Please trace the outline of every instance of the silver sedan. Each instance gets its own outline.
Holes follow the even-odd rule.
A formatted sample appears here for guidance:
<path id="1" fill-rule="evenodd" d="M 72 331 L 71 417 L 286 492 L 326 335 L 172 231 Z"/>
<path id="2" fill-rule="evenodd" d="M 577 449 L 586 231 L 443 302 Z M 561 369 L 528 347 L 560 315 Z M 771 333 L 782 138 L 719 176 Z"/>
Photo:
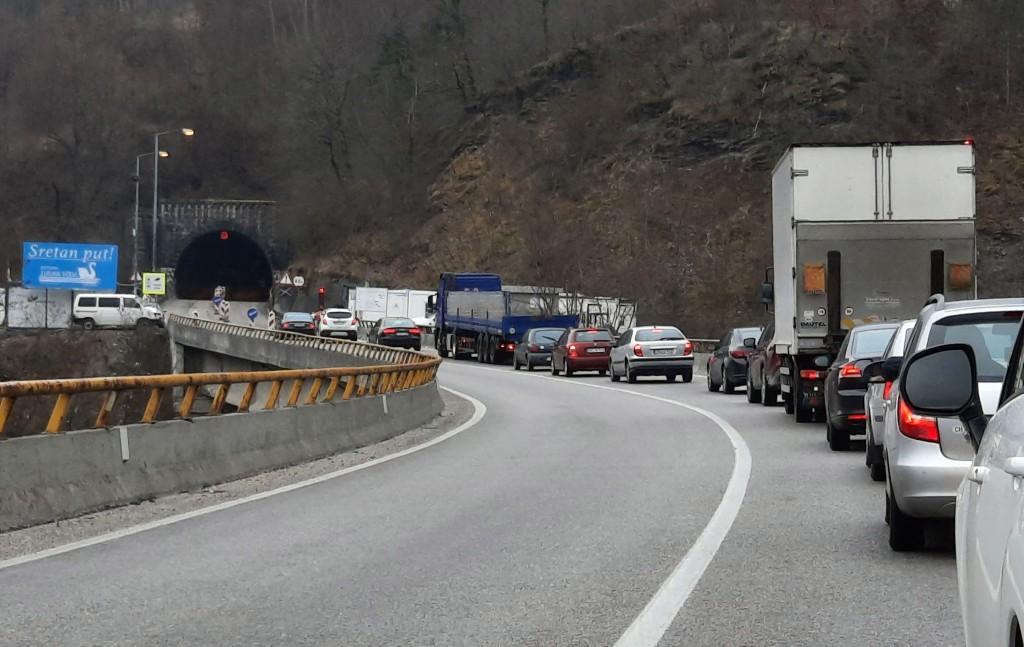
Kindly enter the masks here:
<path id="1" fill-rule="evenodd" d="M 624 376 L 630 384 L 636 382 L 638 377 L 652 375 L 663 376 L 670 382 L 681 376 L 684 382 L 692 382 L 694 360 L 692 344 L 678 328 L 667 326 L 646 326 L 629 329 L 620 336 L 610 355 L 609 364 L 609 374 L 612 381 L 617 382 Z"/>

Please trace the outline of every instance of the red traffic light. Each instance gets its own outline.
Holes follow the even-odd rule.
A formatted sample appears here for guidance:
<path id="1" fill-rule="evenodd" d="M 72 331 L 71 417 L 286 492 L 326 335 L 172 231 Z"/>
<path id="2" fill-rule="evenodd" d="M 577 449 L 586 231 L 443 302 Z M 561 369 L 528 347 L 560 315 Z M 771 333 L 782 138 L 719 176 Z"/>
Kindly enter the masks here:
<path id="1" fill-rule="evenodd" d="M 229 239 L 230 235 L 228 231 L 225 230 L 221 230 L 220 235 L 219 234 L 220 240 L 225 241 Z"/>
<path id="2" fill-rule="evenodd" d="M 325 289 L 324 287 L 320 287 L 319 289 L 318 287 L 318 293 L 320 296 L 324 296 L 325 294 Z"/>

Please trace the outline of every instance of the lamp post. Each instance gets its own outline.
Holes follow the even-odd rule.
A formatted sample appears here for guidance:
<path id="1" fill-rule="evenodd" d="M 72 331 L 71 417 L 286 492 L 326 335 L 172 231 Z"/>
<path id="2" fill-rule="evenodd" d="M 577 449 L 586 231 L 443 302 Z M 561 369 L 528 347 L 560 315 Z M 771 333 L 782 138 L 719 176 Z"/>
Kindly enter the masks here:
<path id="1" fill-rule="evenodd" d="M 139 257 L 140 205 L 141 165 L 141 160 L 146 157 L 153 155 L 153 153 L 144 153 L 136 156 L 135 174 L 132 178 L 135 184 L 135 194 L 134 211 L 132 232 L 133 246 L 132 278 L 133 288 L 133 294 L 138 295 Z M 160 150 L 158 153 L 158 158 L 166 158 L 170 156 L 167 151 Z"/>
<path id="2" fill-rule="evenodd" d="M 154 145 L 152 154 L 154 158 L 153 194 L 152 205 L 152 237 L 151 260 L 151 271 L 155 272 L 157 268 L 157 243 L 158 221 L 158 185 L 159 161 L 160 157 L 159 152 L 159 138 L 163 135 L 169 134 L 173 132 L 179 132 L 185 137 L 191 137 L 195 134 L 193 129 L 189 128 L 183 128 L 177 131 L 171 130 L 158 132 L 154 136 Z"/>

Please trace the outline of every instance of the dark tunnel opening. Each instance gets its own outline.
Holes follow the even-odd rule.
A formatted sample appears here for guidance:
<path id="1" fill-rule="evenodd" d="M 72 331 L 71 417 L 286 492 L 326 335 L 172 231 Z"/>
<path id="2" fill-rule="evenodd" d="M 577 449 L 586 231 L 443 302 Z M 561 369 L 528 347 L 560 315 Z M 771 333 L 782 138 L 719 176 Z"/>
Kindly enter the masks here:
<path id="1" fill-rule="evenodd" d="M 209 232 L 194 239 L 180 255 L 175 272 L 175 292 L 178 299 L 201 300 L 212 299 L 216 286 L 227 287 L 227 299 L 235 301 L 266 301 L 273 283 L 272 268 L 269 260 L 260 245 L 246 235 L 227 230 Z"/>

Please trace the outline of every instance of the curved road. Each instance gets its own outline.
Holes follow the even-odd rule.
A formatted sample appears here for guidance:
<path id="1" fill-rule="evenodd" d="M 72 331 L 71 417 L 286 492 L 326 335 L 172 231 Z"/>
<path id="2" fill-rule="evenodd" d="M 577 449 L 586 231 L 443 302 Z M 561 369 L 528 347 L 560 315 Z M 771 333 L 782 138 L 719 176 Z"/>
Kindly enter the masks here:
<path id="1" fill-rule="evenodd" d="M 719 424 L 688 409 L 631 393 L 652 395 L 711 410 L 739 429 L 750 448 L 753 468 L 742 508 L 721 548 L 700 540 L 712 562 L 662 639 L 662 645 L 961 644 L 953 559 L 949 551 L 897 556 L 886 547 L 879 486 L 869 481 L 860 454 L 831 455 L 817 426 L 796 426 L 780 412 L 745 404 L 742 396 L 709 395 L 700 384 L 667 384 L 659 381 L 616 387 L 600 378 L 553 378 L 466 363 L 445 363 L 441 384 L 483 400 L 488 412 L 476 426 L 430 448 L 340 478 L 80 550 L 0 570 L 3 605 L 0 644 L 65 645 L 213 644 L 220 645 L 611 645 L 623 635 L 702 534 L 722 500 L 735 466 L 733 446 Z"/>

